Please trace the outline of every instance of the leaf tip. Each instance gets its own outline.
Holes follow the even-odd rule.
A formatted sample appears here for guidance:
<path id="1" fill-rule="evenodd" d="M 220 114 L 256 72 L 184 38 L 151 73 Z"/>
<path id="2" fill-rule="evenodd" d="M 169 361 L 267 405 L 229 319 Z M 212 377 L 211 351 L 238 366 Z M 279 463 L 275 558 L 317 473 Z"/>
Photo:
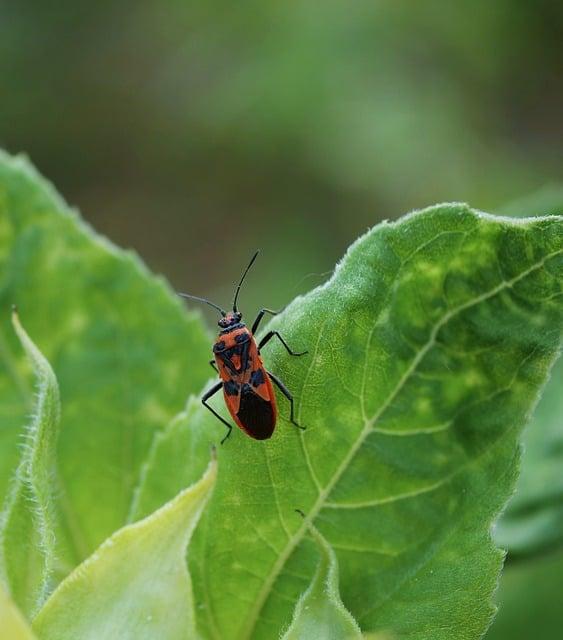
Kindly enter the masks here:
<path id="1" fill-rule="evenodd" d="M 12 325 L 16 333 L 21 340 L 22 333 L 26 333 L 25 332 L 21 323 L 19 313 L 18 307 L 16 304 L 12 304 L 11 313 L 11 317 Z"/>

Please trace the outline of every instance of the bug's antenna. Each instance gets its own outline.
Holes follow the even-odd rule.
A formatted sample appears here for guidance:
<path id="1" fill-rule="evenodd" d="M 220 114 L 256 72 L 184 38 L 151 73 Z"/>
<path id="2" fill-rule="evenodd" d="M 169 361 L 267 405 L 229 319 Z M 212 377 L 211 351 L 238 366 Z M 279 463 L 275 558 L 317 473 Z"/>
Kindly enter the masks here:
<path id="1" fill-rule="evenodd" d="M 179 296 L 184 298 L 191 299 L 198 301 L 203 302 L 209 305 L 217 310 L 221 313 L 222 317 L 226 317 L 226 312 L 223 310 L 217 305 L 206 299 L 192 295 L 184 293 L 178 293 Z"/>
<path id="2" fill-rule="evenodd" d="M 237 300 L 240 289 L 243 282 L 248 272 L 253 264 L 259 253 L 260 250 L 256 251 L 245 270 L 237 287 L 234 298 L 233 305 L 233 311 L 237 313 Z"/>

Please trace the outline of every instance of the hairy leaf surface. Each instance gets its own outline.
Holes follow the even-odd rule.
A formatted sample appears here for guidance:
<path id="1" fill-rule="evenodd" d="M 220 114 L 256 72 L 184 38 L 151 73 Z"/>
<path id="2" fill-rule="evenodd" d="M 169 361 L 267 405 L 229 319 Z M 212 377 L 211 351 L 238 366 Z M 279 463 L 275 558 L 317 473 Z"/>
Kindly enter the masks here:
<path id="1" fill-rule="evenodd" d="M 55 558 L 55 498 L 54 494 L 56 446 L 60 415 L 60 401 L 57 380 L 49 364 L 22 326 L 15 310 L 12 317 L 15 330 L 37 378 L 37 392 L 33 415 L 25 433 L 25 439 L 20 463 L 0 518 L 0 570 L 14 600 L 22 611 L 30 618 L 48 596 Z"/>
<path id="2" fill-rule="evenodd" d="M 182 304 L 163 281 L 150 275 L 135 255 L 124 252 L 91 231 L 23 158 L 0 155 L 0 494 L 16 463 L 18 432 L 32 399 L 8 321 L 10 304 L 17 303 L 28 324 L 29 333 L 38 341 L 56 373 L 60 385 L 62 404 L 59 462 L 62 485 L 59 490 L 62 519 L 59 537 L 66 542 L 61 558 L 63 575 L 90 554 L 106 537 L 125 523 L 138 474 L 155 432 L 162 427 L 181 409 L 189 392 L 197 392 L 209 375 L 207 360 L 208 338 L 199 317 L 184 312 Z"/>
<path id="3" fill-rule="evenodd" d="M 102 638 L 118 638 L 122 640 L 152 640 L 159 638 L 170 640 L 192 640 L 195 636 L 195 618 L 191 581 L 185 565 L 186 548 L 194 528 L 211 493 L 215 481 L 217 464 L 214 459 L 199 482 L 179 493 L 176 497 L 147 518 L 117 531 L 98 550 L 63 581 L 44 606 L 34 622 L 34 629 L 42 640 L 98 640 Z"/>

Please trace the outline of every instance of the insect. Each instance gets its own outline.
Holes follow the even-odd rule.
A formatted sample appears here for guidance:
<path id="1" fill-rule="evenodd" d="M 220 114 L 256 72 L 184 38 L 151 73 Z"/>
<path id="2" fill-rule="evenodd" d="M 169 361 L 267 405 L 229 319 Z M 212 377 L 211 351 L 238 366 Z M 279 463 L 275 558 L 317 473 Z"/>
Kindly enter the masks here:
<path id="1" fill-rule="evenodd" d="M 276 400 L 272 384 L 276 385 L 290 403 L 290 422 L 300 429 L 305 429 L 297 423 L 294 417 L 294 398 L 282 381 L 264 367 L 260 351 L 272 338 L 277 337 L 291 356 L 304 356 L 308 351 L 294 353 L 277 330 L 269 331 L 257 344 L 254 336 L 265 314 L 275 315 L 279 312 L 265 308 L 261 309 L 249 330 L 242 321 L 242 314 L 237 308 L 238 295 L 247 274 L 260 252 L 256 251 L 245 270 L 237 286 L 234 297 L 232 311 L 226 312 L 221 307 L 206 299 L 179 292 L 180 296 L 205 303 L 216 309 L 221 315 L 217 325 L 221 328 L 213 347 L 214 358 L 210 360 L 210 365 L 219 373 L 221 380 L 202 396 L 202 402 L 229 430 L 221 442 L 222 445 L 231 434 L 233 426 L 208 404 L 208 400 L 222 389 L 226 405 L 233 420 L 247 435 L 258 440 L 269 439 L 272 435 L 276 424 L 277 412 Z"/>

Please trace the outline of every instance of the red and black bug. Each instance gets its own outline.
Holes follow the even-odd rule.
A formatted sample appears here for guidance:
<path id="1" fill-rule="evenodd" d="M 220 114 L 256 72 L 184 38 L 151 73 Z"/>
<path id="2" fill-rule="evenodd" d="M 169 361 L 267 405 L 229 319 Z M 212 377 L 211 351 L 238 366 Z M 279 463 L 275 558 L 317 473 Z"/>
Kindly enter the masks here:
<path id="1" fill-rule="evenodd" d="M 282 382 L 273 374 L 265 369 L 261 358 L 260 349 L 270 341 L 273 337 L 277 337 L 291 356 L 304 356 L 308 351 L 296 353 L 291 350 L 278 331 L 269 331 L 257 345 L 254 336 L 265 314 L 275 315 L 279 312 L 264 308 L 259 311 L 250 331 L 242 321 L 242 314 L 237 308 L 237 299 L 243 282 L 259 252 L 257 251 L 251 259 L 240 280 L 235 292 L 232 311 L 226 312 L 220 307 L 206 299 L 180 292 L 180 296 L 206 303 L 220 312 L 221 318 L 218 322 L 220 329 L 219 334 L 213 346 L 214 357 L 209 364 L 219 373 L 221 380 L 202 396 L 202 403 L 223 423 L 227 426 L 228 431 L 221 444 L 230 436 L 233 427 L 206 402 L 222 388 L 226 405 L 235 423 L 249 436 L 258 440 L 264 440 L 271 437 L 275 427 L 277 415 L 276 401 L 272 381 L 290 402 L 290 421 L 299 428 L 303 429 L 294 418 L 294 403 L 292 395 Z"/>

